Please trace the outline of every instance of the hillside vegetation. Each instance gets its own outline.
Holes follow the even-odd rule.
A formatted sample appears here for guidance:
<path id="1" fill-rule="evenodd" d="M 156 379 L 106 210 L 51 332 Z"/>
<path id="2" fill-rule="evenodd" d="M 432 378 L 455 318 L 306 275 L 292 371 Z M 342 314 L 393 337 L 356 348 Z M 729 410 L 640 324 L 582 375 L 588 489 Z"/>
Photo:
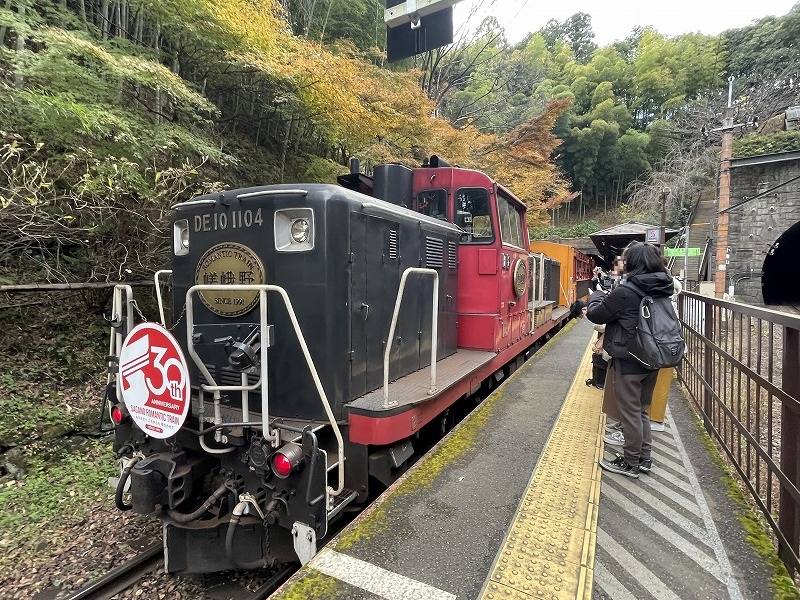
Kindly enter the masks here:
<path id="1" fill-rule="evenodd" d="M 563 22 L 555 21 L 513 46 L 492 16 L 449 46 L 393 66 L 384 64 L 385 30 L 371 0 L 305 2 L 301 0 L 165 0 L 157 3 L 146 0 L 8 0 L 0 10 L 0 223 L 6 233 L 0 245 L 0 281 L 106 281 L 146 277 L 165 264 L 164 219 L 170 205 L 196 194 L 229 187 L 288 181 L 332 181 L 354 155 L 367 165 L 390 160 L 414 165 L 435 152 L 463 166 L 481 168 L 505 183 L 531 207 L 530 225 L 580 218 L 589 209 L 615 210 L 624 204 L 626 217 L 652 213 L 654 190 L 667 185 L 674 193 L 671 220 L 713 180 L 715 139 L 698 135 L 720 119 L 727 73 L 737 76 L 737 109 L 743 115 L 779 111 L 798 96 L 791 69 L 797 66 L 796 40 L 800 34 L 800 9 L 715 38 L 692 33 L 669 39 L 650 29 L 635 30 L 625 41 L 600 49 L 592 41 L 591 18 L 581 12 Z M 476 9 L 493 0 L 475 0 Z"/>

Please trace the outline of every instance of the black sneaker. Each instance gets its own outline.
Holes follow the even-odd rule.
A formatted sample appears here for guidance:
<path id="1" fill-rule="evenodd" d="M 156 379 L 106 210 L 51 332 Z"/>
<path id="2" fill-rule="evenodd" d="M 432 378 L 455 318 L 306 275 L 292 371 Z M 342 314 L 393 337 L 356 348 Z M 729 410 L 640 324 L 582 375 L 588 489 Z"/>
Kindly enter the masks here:
<path id="1" fill-rule="evenodd" d="M 590 378 L 585 380 L 586 385 L 590 387 L 594 385 L 594 380 Z"/>
<path id="2" fill-rule="evenodd" d="M 652 459 L 640 459 L 639 467 L 639 471 L 649 474 L 652 468 Z"/>
<path id="3" fill-rule="evenodd" d="M 602 469 L 610 472 L 620 474 L 628 477 L 635 478 L 639 478 L 639 466 L 633 466 L 629 464 L 623 456 L 618 454 L 613 461 L 600 460 L 599 465 Z"/>

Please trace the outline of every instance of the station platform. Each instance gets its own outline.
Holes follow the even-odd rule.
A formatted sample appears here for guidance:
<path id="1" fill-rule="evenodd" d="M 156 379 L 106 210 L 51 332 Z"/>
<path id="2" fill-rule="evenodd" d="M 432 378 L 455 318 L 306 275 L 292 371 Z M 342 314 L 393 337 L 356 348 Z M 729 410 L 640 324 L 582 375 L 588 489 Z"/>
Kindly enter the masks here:
<path id="1" fill-rule="evenodd" d="M 721 468 L 710 456 L 698 421 L 674 380 L 671 389 L 665 432 L 653 432 L 653 470 L 634 479 L 601 471 L 597 460 L 620 449 L 603 444 L 605 418 L 601 411 L 602 392 L 583 383 L 591 374 L 590 348 L 594 334 L 591 322 L 572 321 L 508 379 L 464 421 L 326 546 L 271 597 L 277 599 L 386 600 L 566 599 L 660 600 L 727 599 L 766 600 L 774 597 L 769 584 L 774 572 L 746 541 L 748 535 L 738 520 L 750 511 L 727 496 Z"/>

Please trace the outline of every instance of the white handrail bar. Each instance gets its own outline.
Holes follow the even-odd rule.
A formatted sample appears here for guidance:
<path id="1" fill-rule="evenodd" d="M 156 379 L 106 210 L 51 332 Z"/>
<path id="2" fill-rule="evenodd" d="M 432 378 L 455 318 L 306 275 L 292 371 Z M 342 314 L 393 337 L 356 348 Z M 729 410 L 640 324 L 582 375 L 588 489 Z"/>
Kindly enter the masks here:
<path id="1" fill-rule="evenodd" d="M 397 402 L 390 403 L 388 390 L 389 378 L 389 361 L 393 339 L 406 282 L 409 274 L 432 275 L 434 279 L 433 294 L 432 327 L 431 360 L 431 384 L 427 395 L 432 395 L 437 392 L 436 383 L 436 360 L 438 340 L 438 309 L 439 275 L 437 271 L 432 269 L 411 267 L 405 270 L 402 275 L 388 336 L 384 358 L 383 408 L 388 408 Z"/>
<path id="2" fill-rule="evenodd" d="M 302 332 L 287 292 L 281 286 L 263 285 L 194 285 L 187 291 L 186 302 L 187 334 L 187 348 L 193 360 L 211 385 L 204 388 L 214 390 L 215 400 L 219 397 L 219 391 L 223 386 L 217 386 L 213 378 L 195 351 L 192 341 L 193 319 L 193 293 L 205 291 L 259 291 L 260 317 L 260 325 L 263 336 L 267 330 L 266 292 L 277 292 L 282 298 L 316 388 L 337 441 L 338 447 L 338 487 L 334 489 L 328 486 L 329 493 L 337 497 L 344 488 L 344 456 L 343 439 Z M 269 409 L 268 384 L 262 386 L 262 435 L 266 440 L 273 441 L 277 438 L 269 429 Z M 261 382 L 267 382 L 266 344 L 261 342 Z M 235 386 L 224 386 L 229 387 L 239 388 Z"/>
<path id="3" fill-rule="evenodd" d="M 109 345 L 109 356 L 118 357 L 124 340 L 121 326 L 124 317 L 126 326 L 125 331 L 125 336 L 131 331 L 134 325 L 134 313 L 132 309 L 133 303 L 133 293 L 131 285 L 119 284 L 114 287 L 112 303 L 111 327 Z M 111 384 L 112 377 L 116 383 L 115 387 L 118 401 L 122 401 L 119 377 L 119 368 L 115 372 L 109 371 L 107 378 L 107 384 Z M 126 299 L 124 304 L 125 312 L 123 315 L 123 305 L 122 294 L 124 291 Z M 115 328 L 114 323 L 120 324 Z"/>
<path id="4" fill-rule="evenodd" d="M 165 316 L 164 311 L 164 306 L 161 291 L 161 284 L 160 279 L 161 275 L 167 275 L 171 276 L 173 271 L 171 270 L 159 270 L 155 272 L 154 277 L 155 288 L 159 310 L 160 317 L 161 321 L 161 325 L 166 328 Z"/>

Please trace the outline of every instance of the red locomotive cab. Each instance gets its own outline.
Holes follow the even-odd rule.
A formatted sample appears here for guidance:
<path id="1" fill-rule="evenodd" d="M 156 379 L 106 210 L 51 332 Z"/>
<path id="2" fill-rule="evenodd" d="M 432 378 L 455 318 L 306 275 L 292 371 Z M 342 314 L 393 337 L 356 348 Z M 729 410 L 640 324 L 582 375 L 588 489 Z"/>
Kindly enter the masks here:
<path id="1" fill-rule="evenodd" d="M 481 172 L 464 169 L 437 166 L 432 160 L 432 167 L 414 170 L 414 209 L 425 214 L 453 222 L 463 229 L 458 250 L 458 348 L 499 351 L 509 347 L 527 335 L 531 327 L 527 303 L 528 279 L 528 238 L 525 216 L 525 204 L 509 191 Z"/>

